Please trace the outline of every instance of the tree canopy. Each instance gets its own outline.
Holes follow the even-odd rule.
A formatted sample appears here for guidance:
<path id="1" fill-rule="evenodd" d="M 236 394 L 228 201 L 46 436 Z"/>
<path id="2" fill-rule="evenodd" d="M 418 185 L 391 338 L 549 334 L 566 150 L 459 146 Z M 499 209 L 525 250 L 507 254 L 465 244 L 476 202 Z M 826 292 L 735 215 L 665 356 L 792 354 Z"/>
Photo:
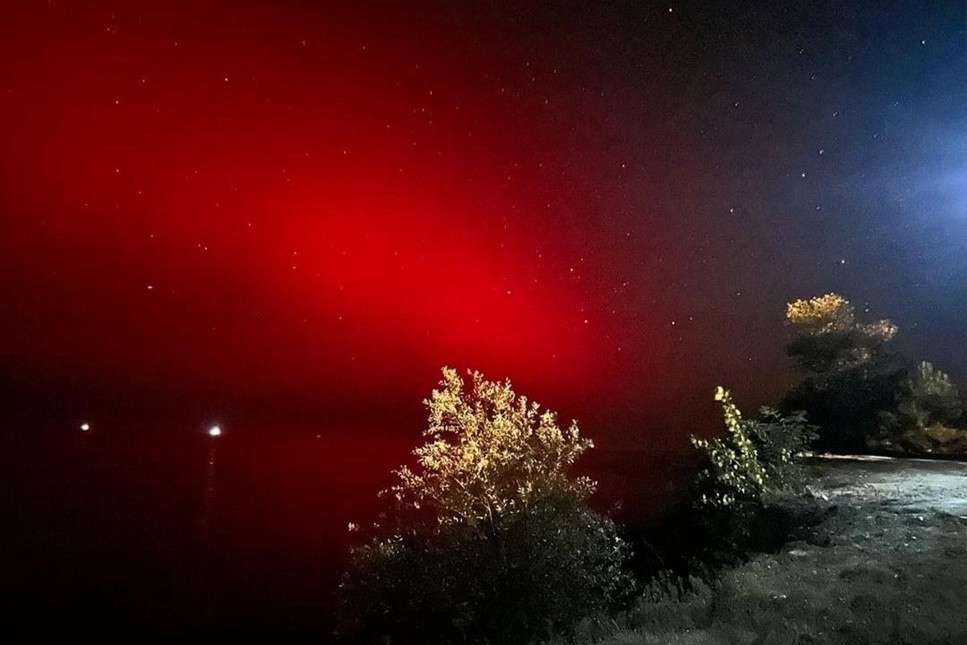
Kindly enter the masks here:
<path id="1" fill-rule="evenodd" d="M 786 350 L 805 377 L 786 394 L 782 407 L 786 410 L 806 410 L 811 420 L 821 427 L 819 448 L 841 452 L 862 452 L 867 449 L 869 437 L 876 432 L 880 413 L 892 407 L 896 389 L 907 373 L 907 363 L 893 347 L 892 342 L 897 333 L 897 326 L 885 319 L 864 322 L 860 320 L 852 304 L 840 294 L 830 293 L 787 303 L 786 322 L 793 333 Z"/>

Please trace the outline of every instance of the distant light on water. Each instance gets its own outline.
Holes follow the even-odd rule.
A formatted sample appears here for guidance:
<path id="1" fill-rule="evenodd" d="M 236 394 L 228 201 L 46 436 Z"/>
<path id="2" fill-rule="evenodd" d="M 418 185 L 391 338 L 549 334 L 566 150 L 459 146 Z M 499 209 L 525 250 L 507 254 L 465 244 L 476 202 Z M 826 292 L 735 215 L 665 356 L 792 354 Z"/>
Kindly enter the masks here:
<path id="1" fill-rule="evenodd" d="M 209 436 L 213 437 L 217 437 L 222 434 L 222 430 L 219 425 L 213 425 L 208 431 Z"/>

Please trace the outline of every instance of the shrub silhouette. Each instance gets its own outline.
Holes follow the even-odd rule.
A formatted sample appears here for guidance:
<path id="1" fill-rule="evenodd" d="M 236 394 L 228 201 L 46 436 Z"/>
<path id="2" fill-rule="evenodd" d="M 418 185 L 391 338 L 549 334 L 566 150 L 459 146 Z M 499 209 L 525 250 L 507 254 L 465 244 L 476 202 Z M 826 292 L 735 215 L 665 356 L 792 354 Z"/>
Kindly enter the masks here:
<path id="1" fill-rule="evenodd" d="M 416 465 L 398 470 L 398 483 L 384 493 L 392 503 L 368 543 L 353 550 L 351 567 L 341 586 L 343 606 L 342 634 L 367 641 L 441 643 L 488 642 L 523 643 L 571 628 L 582 617 L 607 609 L 628 595 L 631 585 L 625 566 L 629 553 L 611 521 L 592 512 L 584 503 L 594 487 L 588 478 L 569 478 L 567 470 L 593 444 L 581 436 L 575 422 L 566 429 L 559 428 L 555 414 L 514 393 L 509 382 L 489 382 L 478 372 L 472 373 L 469 389 L 455 370 L 444 368 L 440 386 L 425 403 L 430 411 L 426 443 L 415 450 Z"/>
<path id="2" fill-rule="evenodd" d="M 767 491 L 776 493 L 789 492 L 801 492 L 804 482 L 804 476 L 801 458 L 818 438 L 817 427 L 809 423 L 805 411 L 798 411 L 783 416 L 778 410 L 767 407 L 761 407 L 758 419 L 748 421 L 750 433 L 761 463 L 766 472 Z"/>

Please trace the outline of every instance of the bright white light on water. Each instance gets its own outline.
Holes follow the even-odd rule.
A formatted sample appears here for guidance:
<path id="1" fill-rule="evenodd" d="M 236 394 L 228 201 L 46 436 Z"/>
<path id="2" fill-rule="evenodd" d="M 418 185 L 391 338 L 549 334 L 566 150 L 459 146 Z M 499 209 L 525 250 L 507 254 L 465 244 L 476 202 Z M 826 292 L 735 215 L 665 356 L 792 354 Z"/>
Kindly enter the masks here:
<path id="1" fill-rule="evenodd" d="M 80 430 L 86 432 L 90 430 L 91 428 L 90 424 L 86 422 L 80 424 Z"/>
<path id="2" fill-rule="evenodd" d="M 223 433 L 219 425 L 213 425 L 208 431 L 209 436 L 214 437 L 218 437 Z"/>

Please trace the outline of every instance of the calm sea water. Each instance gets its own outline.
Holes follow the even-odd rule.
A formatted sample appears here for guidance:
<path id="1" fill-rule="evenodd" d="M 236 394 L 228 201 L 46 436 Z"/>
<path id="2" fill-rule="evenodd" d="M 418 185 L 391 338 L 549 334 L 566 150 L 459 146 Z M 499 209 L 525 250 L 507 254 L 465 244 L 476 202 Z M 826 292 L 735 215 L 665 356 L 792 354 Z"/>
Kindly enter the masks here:
<path id="1" fill-rule="evenodd" d="M 4 621 L 59 631 L 127 631 L 177 634 L 182 632 L 327 634 L 332 628 L 333 596 L 350 544 L 347 522 L 369 523 L 377 511 L 376 492 L 391 482 L 390 471 L 404 461 L 419 436 L 371 429 L 226 427 L 223 436 L 213 439 L 201 427 L 98 423 L 85 433 L 72 426 L 7 428 L 0 438 L 3 524 L 0 532 Z M 584 469 L 601 482 L 595 504 L 629 523 L 645 522 L 679 491 L 689 465 L 667 457 L 593 451 L 585 458 Z"/>

